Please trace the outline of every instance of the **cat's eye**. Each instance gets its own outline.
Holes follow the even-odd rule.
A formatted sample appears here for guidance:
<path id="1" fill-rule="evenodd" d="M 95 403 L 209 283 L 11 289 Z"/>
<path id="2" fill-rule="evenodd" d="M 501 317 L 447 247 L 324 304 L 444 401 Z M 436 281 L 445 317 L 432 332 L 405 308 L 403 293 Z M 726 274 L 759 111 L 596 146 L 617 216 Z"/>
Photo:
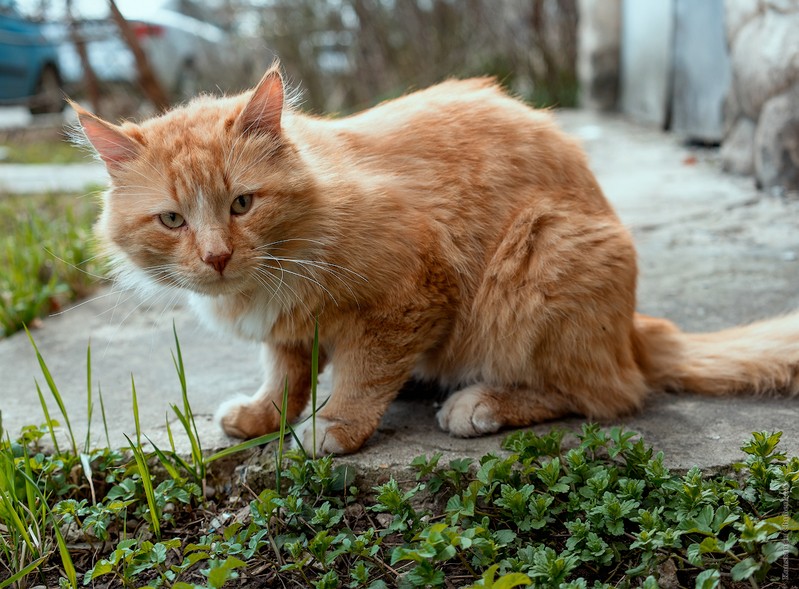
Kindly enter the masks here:
<path id="1" fill-rule="evenodd" d="M 250 209 L 252 205 L 253 200 L 253 196 L 250 194 L 244 194 L 236 197 L 233 201 L 231 205 L 231 213 L 235 215 L 241 215 L 247 213 Z"/>
<path id="2" fill-rule="evenodd" d="M 185 220 L 180 214 L 173 212 L 167 212 L 159 215 L 159 218 L 163 225 L 171 229 L 176 229 L 181 227 L 185 224 Z"/>

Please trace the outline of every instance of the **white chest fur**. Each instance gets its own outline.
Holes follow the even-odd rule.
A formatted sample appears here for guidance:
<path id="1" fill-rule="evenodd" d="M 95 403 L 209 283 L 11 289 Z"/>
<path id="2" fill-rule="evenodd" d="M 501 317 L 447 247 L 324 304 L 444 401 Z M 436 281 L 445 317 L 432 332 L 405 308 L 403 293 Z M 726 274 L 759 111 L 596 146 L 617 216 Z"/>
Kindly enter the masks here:
<path id="1" fill-rule="evenodd" d="M 244 339 L 262 342 L 267 339 L 280 313 L 280 306 L 273 298 L 261 297 L 256 294 L 249 299 L 242 295 L 220 296 L 213 297 L 192 293 L 189 298 L 190 305 L 204 323 L 212 329 L 233 334 Z"/>

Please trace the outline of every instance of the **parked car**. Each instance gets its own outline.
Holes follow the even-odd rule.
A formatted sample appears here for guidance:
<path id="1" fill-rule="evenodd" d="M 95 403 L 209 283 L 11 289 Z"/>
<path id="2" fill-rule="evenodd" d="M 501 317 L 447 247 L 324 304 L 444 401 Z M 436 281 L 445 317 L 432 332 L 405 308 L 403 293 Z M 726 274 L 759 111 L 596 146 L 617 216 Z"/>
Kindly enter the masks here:
<path id="1" fill-rule="evenodd" d="M 167 0 L 154 7 L 150 4 L 146 7 L 131 1 L 118 2 L 121 11 L 131 26 L 156 76 L 167 93 L 174 99 L 185 99 L 201 91 L 240 85 L 242 75 L 248 76 L 246 60 L 240 59 L 237 51 L 228 34 L 222 28 L 177 11 L 180 2 Z M 88 59 L 99 80 L 106 82 L 135 84 L 138 75 L 135 60 L 112 20 L 106 18 L 78 21 L 78 34 L 86 41 Z M 63 24 L 53 24 L 49 31 L 49 36 L 58 40 L 58 48 L 63 78 L 68 85 L 79 84 L 83 77 L 83 68 L 68 28 Z"/>
<path id="2" fill-rule="evenodd" d="M 0 0 L 0 105 L 27 105 L 33 114 L 59 112 L 64 108 L 64 104 L 57 46 L 43 35 L 43 24 L 31 20 L 22 15 L 14 0 Z"/>

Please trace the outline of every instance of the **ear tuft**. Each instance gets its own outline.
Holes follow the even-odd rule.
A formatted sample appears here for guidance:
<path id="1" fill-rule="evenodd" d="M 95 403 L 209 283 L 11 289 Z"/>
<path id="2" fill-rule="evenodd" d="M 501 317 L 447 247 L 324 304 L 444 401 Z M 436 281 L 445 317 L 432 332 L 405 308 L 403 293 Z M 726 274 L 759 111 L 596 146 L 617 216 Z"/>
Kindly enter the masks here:
<path id="1" fill-rule="evenodd" d="M 129 135 L 120 127 L 107 122 L 86 110 L 76 103 L 69 101 L 69 105 L 74 109 L 78 116 L 79 124 L 86 138 L 106 165 L 110 172 L 118 168 L 123 164 L 135 158 L 139 152 L 140 144 Z"/>
<path id="2" fill-rule="evenodd" d="M 276 62 L 265 74 L 254 90 L 247 104 L 239 116 L 238 121 L 239 127 L 243 133 L 266 134 L 279 137 L 281 133 L 281 121 L 284 99 L 284 87 L 278 64 Z"/>

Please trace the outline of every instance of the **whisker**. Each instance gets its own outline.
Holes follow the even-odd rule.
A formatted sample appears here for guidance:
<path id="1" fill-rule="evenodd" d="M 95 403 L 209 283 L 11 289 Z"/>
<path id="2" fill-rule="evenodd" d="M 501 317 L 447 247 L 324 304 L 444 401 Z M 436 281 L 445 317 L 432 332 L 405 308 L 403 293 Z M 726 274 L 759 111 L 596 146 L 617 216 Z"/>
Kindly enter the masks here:
<path id="1" fill-rule="evenodd" d="M 111 291 L 97 295 L 70 306 L 70 307 L 60 311 L 52 313 L 48 316 L 52 317 L 56 317 L 67 313 L 73 310 L 83 306 L 108 297 L 117 294 L 121 291 L 115 291 L 111 290 Z M 98 316 L 108 311 L 101 311 Z"/>
<path id="2" fill-rule="evenodd" d="M 313 243 L 320 246 L 324 246 L 326 244 L 324 242 L 316 239 L 302 238 L 288 238 L 275 241 L 258 246 L 254 249 L 258 250 L 263 249 L 267 249 L 275 245 L 298 241 L 305 242 Z"/>
<path id="3" fill-rule="evenodd" d="M 293 294 L 296 301 L 305 308 L 308 313 L 309 317 L 314 317 L 313 313 L 306 303 L 293 287 L 281 278 L 281 286 L 289 290 Z M 260 266 L 255 268 L 257 269 L 255 270 L 267 275 L 270 273 L 264 268 Z M 281 269 L 272 267 L 273 270 L 279 270 Z"/>
<path id="4" fill-rule="evenodd" d="M 276 299 L 283 309 L 287 311 L 291 308 L 287 303 L 280 292 L 279 288 L 274 287 L 264 281 L 264 277 L 269 278 L 271 282 L 279 280 L 268 272 L 261 272 L 256 268 L 255 270 L 250 272 L 250 276 L 266 289 L 272 292 L 272 294 L 266 304 L 269 305 L 272 301 Z"/>
<path id="5" fill-rule="evenodd" d="M 334 295 L 320 282 L 312 277 L 300 273 L 285 269 L 280 262 L 280 261 L 273 257 L 259 259 L 271 259 L 278 263 L 279 269 L 265 264 L 263 266 L 274 270 L 278 270 L 282 273 L 289 274 L 307 280 L 321 288 L 333 301 L 338 307 L 338 302 Z"/>
<path id="6" fill-rule="evenodd" d="M 65 260 L 57 255 L 46 247 L 43 247 L 43 249 L 46 253 L 59 261 L 76 270 L 90 277 L 97 279 L 104 280 L 108 280 L 108 276 L 104 276 L 92 273 L 85 270 L 72 263 Z M 82 264 L 87 263 L 98 257 L 99 256 L 94 256 L 81 262 Z"/>

